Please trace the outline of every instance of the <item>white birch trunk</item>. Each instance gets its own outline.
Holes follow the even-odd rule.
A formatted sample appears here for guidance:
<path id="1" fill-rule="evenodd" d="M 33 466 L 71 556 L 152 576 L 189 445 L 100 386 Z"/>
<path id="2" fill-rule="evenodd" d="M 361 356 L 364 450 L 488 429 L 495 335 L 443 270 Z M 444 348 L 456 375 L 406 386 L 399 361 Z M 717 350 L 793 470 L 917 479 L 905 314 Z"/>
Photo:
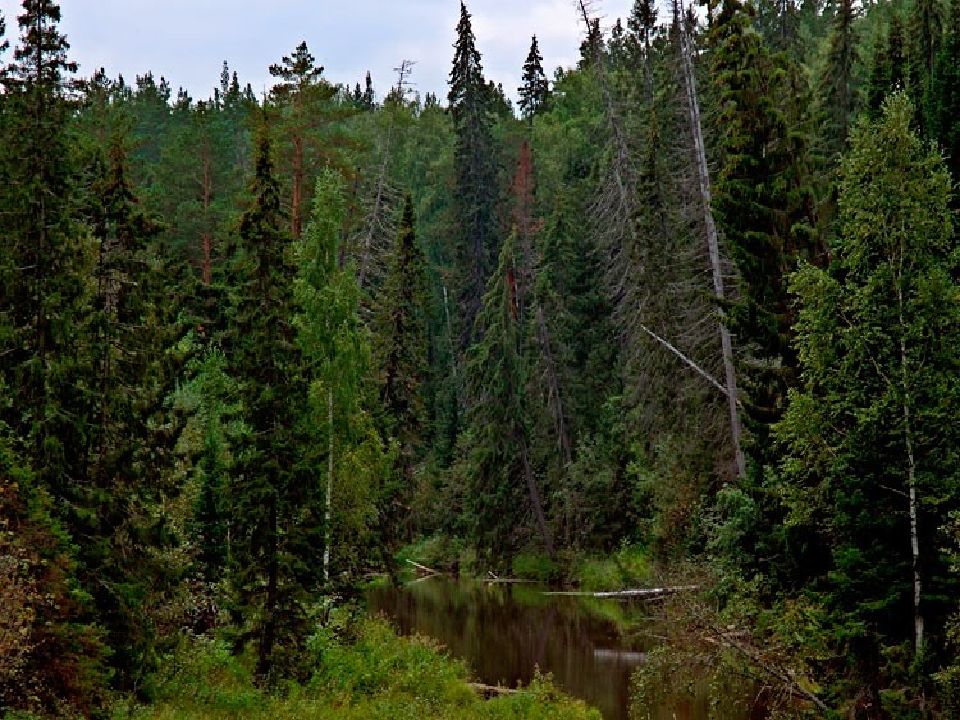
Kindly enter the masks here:
<path id="1" fill-rule="evenodd" d="M 324 582 L 329 583 L 330 575 L 329 569 L 330 565 L 332 534 L 331 520 L 332 514 L 332 498 L 334 463 L 333 390 L 331 386 L 328 390 L 328 466 L 325 505 L 325 537 L 323 561 Z"/>
<path id="2" fill-rule="evenodd" d="M 905 251 L 902 247 L 899 260 L 900 268 L 896 281 L 897 285 L 898 307 L 900 327 L 900 345 L 902 408 L 904 428 L 904 437 L 907 453 L 908 489 L 913 584 L 914 630 L 915 653 L 919 655 L 922 651 L 924 640 L 924 618 L 920 608 L 922 589 L 920 570 L 920 550 L 918 528 L 918 501 L 916 479 L 916 465 L 913 438 L 911 399 L 908 382 L 906 331 L 902 282 L 902 276 Z"/>

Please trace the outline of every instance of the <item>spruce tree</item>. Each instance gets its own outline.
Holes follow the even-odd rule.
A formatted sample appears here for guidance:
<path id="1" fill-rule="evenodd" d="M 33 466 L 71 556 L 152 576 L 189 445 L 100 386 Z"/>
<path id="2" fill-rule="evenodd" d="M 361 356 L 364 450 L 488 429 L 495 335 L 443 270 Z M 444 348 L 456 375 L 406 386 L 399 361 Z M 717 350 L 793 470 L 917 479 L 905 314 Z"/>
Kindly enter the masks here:
<path id="1" fill-rule="evenodd" d="M 426 259 L 415 234 L 412 196 L 406 195 L 394 253 L 389 271 L 384 283 L 377 321 L 382 378 L 381 400 L 389 418 L 393 436 L 401 436 L 404 455 L 410 460 L 420 452 L 424 427 L 424 410 L 422 393 L 427 365 L 426 353 L 428 346 Z"/>
<path id="2" fill-rule="evenodd" d="M 524 65 L 522 79 L 523 85 L 518 89 L 519 99 L 518 103 L 522 117 L 531 121 L 540 112 L 544 109 L 549 97 L 549 85 L 542 66 L 542 57 L 535 34 L 532 39 L 529 53 Z"/>
<path id="3" fill-rule="evenodd" d="M 415 234 L 412 196 L 406 195 L 391 267 L 385 279 L 375 323 L 381 382 L 380 398 L 386 418 L 388 434 L 396 439 L 399 445 L 398 486 L 390 490 L 382 505 L 387 526 L 384 539 L 391 545 L 401 539 L 403 523 L 413 487 L 415 463 L 423 456 L 427 435 L 424 396 L 429 370 L 427 351 L 429 346 L 426 259 Z"/>
<path id="4" fill-rule="evenodd" d="M 714 207 L 718 224 L 722 230 L 739 273 L 740 297 L 729 310 L 729 322 L 740 347 L 740 383 L 744 392 L 747 425 L 753 435 L 754 460 L 763 465 L 769 425 L 777 421 L 785 407 L 787 389 L 793 384 L 796 361 L 791 345 L 792 304 L 787 288 L 787 278 L 799 259 L 811 256 L 817 245 L 811 225 L 812 199 L 804 172 L 805 144 L 796 120 L 781 103 L 779 84 L 787 80 L 790 69 L 779 56 L 770 56 L 759 35 L 751 31 L 751 12 L 734 0 L 727 0 L 713 30 L 713 75 L 721 114 L 718 123 L 725 129 L 719 147 L 722 158 L 715 188 Z"/>
<path id="5" fill-rule="evenodd" d="M 11 427 L 26 444 L 24 451 L 58 500 L 70 491 L 63 478 L 80 476 L 85 450 L 80 377 L 89 371 L 85 356 L 78 351 L 85 328 L 84 315 L 88 295 L 84 275 L 92 256 L 82 241 L 82 230 L 70 213 L 77 191 L 74 156 L 67 137 L 69 77 L 77 68 L 66 56 L 70 45 L 59 32 L 60 10 L 57 3 L 46 0 L 24 0 L 20 22 L 22 36 L 4 81 L 6 86 L 2 164 L 6 179 L 0 192 L 0 202 L 5 212 L 5 258 L 9 273 L 3 296 L 3 314 L 10 326 L 4 338 L 8 346 L 4 363 L 11 371 L 8 384 L 19 401 L 17 415 L 9 417 Z"/>
<path id="6" fill-rule="evenodd" d="M 365 84 L 363 93 L 361 99 L 361 106 L 363 110 L 372 111 L 376 106 L 376 96 L 372 80 L 371 74 L 368 70 L 365 77 Z"/>
<path id="7" fill-rule="evenodd" d="M 930 99 L 931 133 L 938 142 L 945 154 L 955 182 L 960 182 L 960 0 L 953 0 L 950 10 L 949 25 L 934 65 Z"/>
<path id="8" fill-rule="evenodd" d="M 293 269 L 285 257 L 290 243 L 266 133 L 261 129 L 257 139 L 255 171 L 249 190 L 250 204 L 241 218 L 238 247 L 231 261 L 230 311 L 223 341 L 230 363 L 229 372 L 240 382 L 244 421 L 248 429 L 229 487 L 232 547 L 230 584 L 233 595 L 230 608 L 237 631 L 238 647 L 254 639 L 257 655 L 256 674 L 261 680 L 290 670 L 280 661 L 293 653 L 302 640 L 307 598 L 319 585 L 321 567 L 313 559 L 322 542 L 321 494 L 305 448 L 306 392 L 294 330 Z"/>
<path id="9" fill-rule="evenodd" d="M 906 71 L 904 56 L 904 41 L 902 24 L 898 14 L 893 13 L 889 25 L 887 38 L 879 37 L 876 42 L 866 94 L 867 109 L 875 118 L 880 115 L 884 101 L 888 94 L 905 89 Z"/>
<path id="10" fill-rule="evenodd" d="M 909 83 L 908 89 L 917 111 L 916 118 L 922 133 L 929 136 L 932 108 L 930 108 L 934 68 L 943 40 L 944 15 L 941 0 L 916 0 L 908 20 L 909 39 L 908 54 Z"/>
<path id="11" fill-rule="evenodd" d="M 855 79 L 855 71 L 860 60 L 856 22 L 858 14 L 852 0 L 840 0 L 833 19 L 824 66 L 819 81 L 819 94 L 820 135 L 823 151 L 829 163 L 833 163 L 845 147 L 851 124 L 859 105 L 858 90 Z"/>
<path id="12" fill-rule="evenodd" d="M 462 347 L 467 347 L 474 336 L 474 321 L 481 308 L 485 286 L 496 251 L 496 204 L 498 200 L 497 164 L 492 129 L 491 93 L 484 78 L 480 54 L 477 48 L 470 14 L 462 2 L 448 98 L 456 137 L 454 153 L 455 183 L 454 200 L 457 226 L 456 261 L 462 275 L 460 282 Z"/>
<path id="13" fill-rule="evenodd" d="M 111 661 L 118 670 L 117 681 L 126 688 L 137 687 L 151 667 L 156 641 L 149 611 L 149 593 L 170 587 L 178 578 L 171 576 L 156 551 L 168 542 L 171 532 L 165 517 L 156 509 L 161 497 L 174 498 L 179 489 L 162 485 L 166 459 L 165 439 L 159 429 L 166 421 L 163 404 L 170 375 L 163 356 L 174 338 L 161 305 L 167 300 L 154 272 L 160 270 L 152 240 L 159 230 L 158 224 L 143 212 L 128 180 L 126 138 L 118 132 L 111 140 L 106 161 L 93 170 L 91 226 L 99 247 L 94 276 L 96 287 L 91 315 L 91 346 L 95 389 L 85 482 L 77 500 L 77 520 L 73 532 L 79 548 L 83 580 L 98 608 L 112 651 Z"/>
<path id="14" fill-rule="evenodd" d="M 520 251 L 517 245 L 517 233 L 513 232 L 503 244 L 497 269 L 491 277 L 477 325 L 480 339 L 471 350 L 467 368 L 467 376 L 470 399 L 464 465 L 469 484 L 466 501 L 475 539 L 482 548 L 496 557 L 516 551 L 533 536 L 538 536 L 545 550 L 553 552 L 552 536 L 530 451 L 529 420 L 526 397 L 526 370 L 522 351 L 517 286 L 517 271 Z"/>

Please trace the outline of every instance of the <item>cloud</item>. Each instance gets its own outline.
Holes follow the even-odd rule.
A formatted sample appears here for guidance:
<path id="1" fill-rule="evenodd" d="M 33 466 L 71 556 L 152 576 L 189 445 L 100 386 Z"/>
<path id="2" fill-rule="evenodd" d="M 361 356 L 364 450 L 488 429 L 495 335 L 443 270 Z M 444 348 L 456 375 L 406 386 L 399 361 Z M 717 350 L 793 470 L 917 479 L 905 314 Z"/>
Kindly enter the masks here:
<path id="1" fill-rule="evenodd" d="M 352 84 L 361 80 L 368 68 L 381 95 L 393 82 L 393 70 L 403 58 L 417 61 L 414 78 L 418 90 L 445 96 L 455 30 L 460 0 L 167 0 L 61 0 L 63 28 L 72 45 L 71 56 L 81 63 L 81 74 L 88 75 L 103 65 L 112 76 L 122 73 L 129 81 L 148 70 L 167 78 L 175 88 L 183 85 L 196 99 L 208 96 L 217 83 L 223 59 L 259 92 L 271 84 L 267 68 L 305 39 L 330 80 Z M 573 0 L 468 0 L 487 78 L 502 83 L 508 94 L 514 95 L 532 35 L 537 33 L 549 75 L 556 66 L 576 63 L 581 33 Z M 0 9 L 7 20 L 8 39 L 15 41 L 19 1 L 0 0 Z M 628 11 L 632 0 L 605 0 L 604 12 L 609 20 Z"/>

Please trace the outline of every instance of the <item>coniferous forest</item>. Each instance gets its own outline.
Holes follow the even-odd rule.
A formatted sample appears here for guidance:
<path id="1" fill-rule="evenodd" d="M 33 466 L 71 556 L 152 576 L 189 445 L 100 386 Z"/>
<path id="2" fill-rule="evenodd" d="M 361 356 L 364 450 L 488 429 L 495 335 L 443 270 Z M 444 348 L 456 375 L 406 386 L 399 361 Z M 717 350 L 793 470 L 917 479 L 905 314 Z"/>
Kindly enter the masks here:
<path id="1" fill-rule="evenodd" d="M 14 718 L 599 718 L 540 676 L 519 693 L 469 687 L 470 670 L 430 639 L 405 639 L 363 610 L 368 586 L 409 584 L 412 572 L 540 583 L 574 592 L 649 590 L 641 609 L 664 637 L 631 677 L 630 718 L 960 718 L 960 707 L 960 0 L 706 0 L 693 6 L 637 0 L 627 18 L 604 17 L 599 3 L 581 0 L 569 9 L 583 39 L 576 67 L 548 69 L 534 36 L 516 94 L 488 76 L 468 7 L 461 5 L 446 97 L 412 90 L 416 58 L 397 58 L 397 77 L 330 79 L 322 67 L 323 47 L 301 43 L 269 68 L 273 86 L 259 95 L 226 62 L 210 98 L 194 98 L 153 71 L 130 79 L 75 65 L 55 0 L 23 0 L 20 17 L 0 17 L 0 716 Z M 695 685 L 710 698 L 702 715 L 683 704 Z"/>

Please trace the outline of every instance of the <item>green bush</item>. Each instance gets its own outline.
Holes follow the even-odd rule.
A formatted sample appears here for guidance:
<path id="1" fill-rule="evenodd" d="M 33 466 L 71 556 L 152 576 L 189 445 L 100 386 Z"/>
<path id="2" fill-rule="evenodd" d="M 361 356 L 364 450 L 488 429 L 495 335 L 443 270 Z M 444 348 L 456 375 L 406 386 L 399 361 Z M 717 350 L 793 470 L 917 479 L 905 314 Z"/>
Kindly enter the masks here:
<path id="1" fill-rule="evenodd" d="M 614 555 L 601 557 L 585 557 L 576 562 L 573 572 L 573 579 L 584 591 L 611 591 L 639 587 L 650 581 L 652 575 L 650 563 L 643 548 L 633 545 L 623 545 Z"/>
<path id="2" fill-rule="evenodd" d="M 512 574 L 517 578 L 537 581 L 547 583 L 561 579 L 562 573 L 559 564 L 548 556 L 543 554 L 529 552 L 516 555 L 512 561 Z"/>
<path id="3" fill-rule="evenodd" d="M 193 639 L 185 642 L 167 661 L 162 676 L 157 678 L 158 702 L 153 706 L 136 710 L 126 707 L 117 709 L 116 720 L 195 720 L 243 718 L 247 720 L 420 720 L 424 718 L 454 720 L 600 720 L 599 713 L 559 693 L 547 678 L 538 677 L 525 691 L 485 702 L 468 686 L 468 671 L 464 664 L 445 656 L 434 641 L 422 638 L 399 638 L 384 620 L 351 620 L 352 626 L 345 632 L 341 622 L 345 616 L 334 613 L 332 625 L 320 629 L 307 643 L 317 666 L 310 681 L 303 685 L 291 685 L 271 695 L 253 687 L 250 663 L 246 658 L 232 657 L 223 643 Z"/>

